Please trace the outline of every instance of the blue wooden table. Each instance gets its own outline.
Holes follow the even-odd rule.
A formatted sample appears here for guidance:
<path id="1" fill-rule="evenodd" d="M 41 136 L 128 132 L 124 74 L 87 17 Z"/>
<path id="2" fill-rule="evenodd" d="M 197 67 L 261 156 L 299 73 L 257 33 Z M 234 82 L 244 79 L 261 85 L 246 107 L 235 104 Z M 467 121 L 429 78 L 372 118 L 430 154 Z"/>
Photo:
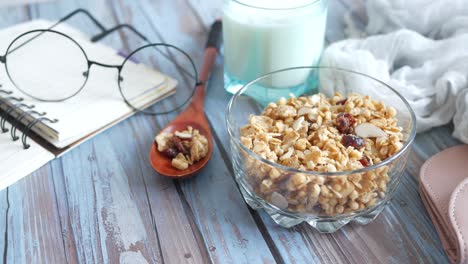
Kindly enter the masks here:
<path id="1" fill-rule="evenodd" d="M 434 228 L 421 202 L 418 192 L 418 173 L 423 162 L 432 155 L 445 148 L 459 143 L 450 136 L 452 127 L 443 127 L 418 135 L 401 187 L 392 202 L 374 222 L 366 226 L 350 225 L 331 235 L 320 234 L 305 224 L 291 229 L 280 228 L 262 212 L 253 211 L 244 203 L 233 179 L 227 136 L 224 121 L 224 110 L 230 96 L 223 91 L 222 62 L 221 56 L 216 65 L 207 91 L 206 112 L 215 136 L 214 154 L 208 166 L 197 178 L 181 181 L 170 180 L 159 176 L 150 167 L 147 158 L 153 137 L 175 114 L 156 118 L 142 115 L 137 115 L 94 138 L 61 158 L 50 163 L 31 175 L 0 193 L 0 263 L 275 263 L 444 263 L 448 262 Z M 194 57 L 197 64 L 201 66 L 203 47 L 209 26 L 220 14 L 222 0 L 148 0 L 126 1 L 63 0 L 46 3 L 0 8 L 0 28 L 36 18 L 57 19 L 78 7 L 87 8 L 107 24 L 129 23 L 134 25 L 155 41 L 162 41 L 179 45 Z M 343 14 L 349 11 L 358 26 L 364 26 L 367 21 L 362 0 L 330 0 L 327 39 L 328 43 L 344 38 Z M 104 41 L 115 48 L 126 50 L 137 47 L 140 43 L 124 34 L 116 35 Z M 95 30 L 89 22 L 75 18 L 70 23 L 90 34 Z"/>

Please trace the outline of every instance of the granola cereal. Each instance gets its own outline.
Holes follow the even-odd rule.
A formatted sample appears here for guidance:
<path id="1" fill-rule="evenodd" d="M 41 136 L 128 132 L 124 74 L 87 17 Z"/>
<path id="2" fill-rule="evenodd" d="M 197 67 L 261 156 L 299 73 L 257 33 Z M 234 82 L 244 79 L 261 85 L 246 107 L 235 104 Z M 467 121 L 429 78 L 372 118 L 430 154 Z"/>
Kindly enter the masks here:
<path id="1" fill-rule="evenodd" d="M 199 130 L 194 129 L 189 125 L 185 131 L 177 131 L 174 133 L 167 133 L 163 132 L 156 136 L 155 140 L 157 144 L 158 151 L 173 161 L 171 163 L 174 168 L 181 170 L 186 170 L 189 166 L 202 159 L 208 154 L 208 140 L 204 135 L 200 134 Z"/>
<path id="2" fill-rule="evenodd" d="M 397 153 L 403 146 L 402 128 L 397 125 L 396 110 L 367 96 L 352 93 L 345 97 L 338 93 L 329 98 L 322 94 L 300 97 L 282 98 L 275 103 L 269 103 L 261 115 L 250 115 L 249 124 L 241 128 L 241 143 L 261 157 L 272 162 L 303 171 L 332 172 L 351 171 L 377 164 Z M 314 212 L 324 215 L 333 215 L 361 210 L 375 205 L 380 198 L 384 198 L 387 189 L 389 165 L 379 167 L 373 170 L 359 173 L 336 176 L 323 176 L 304 173 L 288 173 L 244 154 L 248 180 L 258 195 L 280 208 L 301 212 Z"/>

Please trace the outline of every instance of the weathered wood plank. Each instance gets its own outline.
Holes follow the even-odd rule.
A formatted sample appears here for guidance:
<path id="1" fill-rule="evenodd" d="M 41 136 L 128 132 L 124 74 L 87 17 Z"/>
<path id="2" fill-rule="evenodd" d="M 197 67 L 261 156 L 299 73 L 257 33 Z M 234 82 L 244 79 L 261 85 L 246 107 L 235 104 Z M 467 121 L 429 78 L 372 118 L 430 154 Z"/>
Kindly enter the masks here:
<path id="1" fill-rule="evenodd" d="M 207 34 L 212 23 L 216 20 L 222 18 L 222 8 L 225 1 L 221 0 L 202 1 L 198 0 L 184 0 L 190 8 L 192 12 L 191 13 L 200 24 L 204 25 L 205 30 Z"/>
<path id="2" fill-rule="evenodd" d="M 1 216 L 2 226 L 0 242 L 1 256 L 0 262 L 21 263 L 29 263 L 33 260 L 44 262 L 55 263 L 66 262 L 61 232 L 59 226 L 50 224 L 59 222 L 59 218 L 58 211 L 56 207 L 56 198 L 51 176 L 47 165 L 29 177 L 22 180 L 17 184 L 1 192 L 2 201 L 0 202 L 2 210 Z M 23 6 L 18 6 L 0 10 L 2 13 L 0 23 L 1 28 L 30 19 L 29 10 Z"/>
<path id="3" fill-rule="evenodd" d="M 111 142 L 124 142 L 129 144 L 114 145 L 107 140 L 100 139 L 92 149 L 96 151 L 89 162 L 99 165 L 87 165 L 83 168 L 92 168 L 106 163 L 108 167 L 100 167 L 91 174 L 93 181 L 83 190 L 81 181 L 75 181 L 84 176 L 86 172 L 70 175 L 66 173 L 66 181 L 70 207 L 85 207 L 90 213 L 89 217 L 83 217 L 81 211 L 71 211 L 72 223 L 74 227 L 78 224 L 87 224 L 88 219 L 95 219 L 93 227 L 85 226 L 75 231 L 78 239 L 78 250 L 82 261 L 89 259 L 86 250 L 93 249 L 92 256 L 98 262 L 104 261 L 112 263 L 137 257 L 150 263 L 165 261 L 171 263 L 191 262 L 195 263 L 204 261 L 202 255 L 194 237 L 181 203 L 176 191 L 169 181 L 162 181 L 151 200 L 148 196 L 147 192 L 155 187 L 145 175 L 151 175 L 152 171 L 147 164 L 146 157 L 148 153 L 146 149 L 137 149 L 133 142 L 126 140 L 129 134 L 142 134 L 139 127 L 133 129 L 128 121 L 119 125 L 120 129 L 116 128 L 104 134 L 114 138 Z M 106 4 L 102 1 L 97 3 L 90 1 L 79 5 L 88 9 L 109 27 L 117 23 L 111 9 L 103 8 Z M 124 48 L 125 42 L 119 41 L 121 34 L 114 34 L 103 41 L 119 49 Z M 73 168 L 74 158 L 69 159 L 65 155 L 64 160 L 65 173 Z M 92 204 L 82 200 L 80 191 L 91 191 Z M 87 32 L 96 32 L 92 24 L 80 22 L 80 28 L 85 28 Z M 80 232 L 87 232 L 99 235 L 87 241 L 82 239 L 87 235 Z M 86 151 L 74 151 L 86 163 L 85 153 L 89 153 L 90 149 Z M 157 205 L 154 210 L 162 214 L 152 215 L 149 203 Z M 150 135 L 138 137 L 140 139 L 150 139 L 154 136 Z M 81 20 L 77 18 L 70 21 L 75 25 Z M 94 209 L 101 215 L 91 216 Z M 129 133 L 121 133 L 126 127 Z M 104 147 L 99 142 L 108 142 Z M 107 160 L 99 160 L 104 156 Z M 161 233 L 165 234 L 163 241 Z M 121 166 L 117 161 L 122 161 Z M 133 211 L 134 215 L 128 216 Z M 145 145 L 149 144 L 144 140 Z"/>
<path id="4" fill-rule="evenodd" d="M 65 263 L 66 261 L 60 226 L 54 223 L 59 223 L 59 218 L 53 184 L 50 171 L 48 167 L 43 167 L 28 177 L 21 180 L 8 188 L 8 198 L 9 204 L 8 217 L 8 221 L 6 225 L 8 234 L 6 259 L 8 263 L 30 263 L 34 262 L 43 263 Z"/>
<path id="5" fill-rule="evenodd" d="M 1 191 L 0 194 L 0 263 L 1 263 L 5 262 L 6 258 L 7 246 L 8 235 L 7 230 L 7 225 L 9 212 L 8 189 Z"/>
<path id="6" fill-rule="evenodd" d="M 8 228 L 7 224 L 10 213 L 9 209 L 10 205 L 8 200 L 9 198 L 9 192 L 8 187 L 7 189 L 0 191 L 0 263 L 6 262 L 8 251 Z M 3 8 L 1 11 L 0 28 L 8 26 L 12 24 L 20 22 L 28 18 L 27 9 L 18 7 L 11 7 L 7 8 Z M 0 51 L 1 54 L 5 51 Z"/>
<path id="7" fill-rule="evenodd" d="M 205 252 L 203 244 L 199 244 L 197 231 L 191 224 L 191 215 L 187 214 L 184 209 L 184 201 L 179 195 L 176 186 L 172 180 L 162 177 L 156 174 L 147 162 L 149 150 L 152 143 L 152 134 L 159 129 L 144 116 L 139 116 L 130 120 L 131 126 L 118 126 L 120 133 L 112 133 L 110 136 L 113 142 L 121 142 L 117 148 L 117 153 L 124 153 L 119 155 L 119 161 L 127 166 L 126 170 L 133 171 L 138 171 L 139 176 L 141 177 L 150 208 L 150 213 L 149 217 L 151 217 L 158 235 L 159 247 L 165 263 L 180 263 L 185 262 L 192 263 L 207 262 L 208 258 Z M 135 141 L 124 140 L 127 134 L 139 135 Z"/>
<path id="8" fill-rule="evenodd" d="M 185 233 L 192 235 L 190 228 L 184 223 L 185 215 L 176 212 L 183 212 L 176 190 L 170 190 L 157 196 L 161 207 L 170 205 L 175 208 L 173 215 L 177 221 L 170 221 L 168 225 L 157 226 L 159 221 L 152 220 L 144 183 L 141 179 L 137 181 L 132 180 L 136 172 L 140 178 L 143 171 L 137 166 L 132 166 L 132 170 L 125 172 L 126 168 L 117 168 L 109 165 L 108 172 L 113 172 L 112 176 L 108 175 L 104 181 L 98 181 L 99 178 L 85 185 L 87 191 L 91 190 L 90 196 L 95 198 L 83 201 L 83 193 L 80 188 L 82 181 L 73 181 L 83 177 L 87 173 L 67 173 L 68 170 L 73 169 L 75 159 L 76 160 L 93 161 L 93 156 L 88 160 L 82 158 L 87 156 L 86 151 L 77 158 L 72 158 L 68 164 L 67 155 L 64 159 L 65 182 L 70 210 L 72 226 L 77 228 L 73 230 L 76 237 L 80 261 L 92 259 L 96 262 L 114 262 L 131 257 L 143 257 L 149 262 L 158 262 L 162 260 L 157 239 L 156 229 L 167 230 L 176 230 L 181 229 L 186 232 L 171 232 L 176 235 L 173 240 L 170 258 L 167 262 L 177 262 L 177 255 L 184 257 L 186 253 L 192 251 L 191 261 L 202 261 L 198 247 L 193 238 L 184 235 Z M 105 13 L 94 10 L 102 10 L 103 2 L 91 2 L 80 5 L 88 9 L 110 26 L 118 21 L 112 21 L 113 14 L 107 8 Z M 64 6 L 52 8 L 46 7 L 36 10 L 42 16 L 53 18 L 57 18 L 73 9 L 79 5 L 67 6 L 64 2 Z M 132 218 L 121 214 L 116 215 L 119 210 L 116 204 L 134 209 L 133 200 L 137 200 L 139 212 Z M 88 32 L 95 32 L 95 28 L 82 17 L 76 17 L 70 21 L 72 25 L 77 25 Z M 140 231 L 141 237 L 145 238 L 147 229 L 149 234 L 143 247 L 133 245 L 128 239 L 132 238 L 131 233 Z M 120 44 L 118 33 L 105 39 L 105 42 L 110 43 L 116 48 L 116 43 Z M 135 160 L 138 155 L 133 155 L 134 158 L 123 165 L 144 163 Z M 100 188 L 112 191 L 109 198 Z M 138 227 L 142 221 L 137 214 L 141 214 L 144 221 L 144 227 Z M 116 160 L 105 160 L 103 164 L 114 164 Z M 98 154 L 103 147 L 99 144 L 95 148 Z M 137 226 L 133 225 L 125 226 L 127 222 L 136 222 Z M 89 215 L 83 217 L 82 211 L 88 211 Z M 130 184 L 135 184 L 135 190 L 131 189 Z M 104 176 L 99 172 L 95 171 L 95 175 Z M 118 191 L 118 195 L 112 195 L 114 190 Z M 151 171 L 146 165 L 146 174 Z M 84 209 L 76 212 L 75 207 Z M 98 211 L 98 215 L 93 215 L 94 210 Z M 125 153 L 127 149 L 121 149 L 120 152 Z M 183 246 L 189 244 L 189 250 Z M 105 181 L 109 178 L 116 181 Z M 111 155 L 105 153 L 105 158 Z M 88 225 L 82 227 L 83 222 Z M 136 197 L 132 194 L 141 194 Z M 147 164 L 146 157 L 143 161 Z M 107 218 L 112 218 L 113 223 Z M 90 236 L 90 240 L 84 239 Z M 93 166 L 85 165 L 89 168 Z M 114 212 L 112 207 L 116 207 Z"/>
<path id="9" fill-rule="evenodd" d="M 158 246 L 158 242 L 151 217 L 149 213 L 145 188 L 141 175 L 140 169 L 135 170 L 120 162 L 120 156 L 115 149 L 122 145 L 117 145 L 105 135 L 99 136 L 100 140 L 87 143 L 80 147 L 80 151 L 73 151 L 62 158 L 65 180 L 65 187 L 67 191 L 67 201 L 69 209 L 69 216 L 77 248 L 79 263 L 87 261 L 105 263 L 116 263 L 129 255 L 137 257 L 148 262 L 161 262 Z M 130 153 L 135 154 L 133 150 L 126 150 Z"/>
<path id="10" fill-rule="evenodd" d="M 146 166 L 145 181 L 148 189 L 147 191 L 152 210 L 152 217 L 158 229 L 158 236 L 162 253 L 165 261 L 168 262 L 179 263 L 183 261 L 208 262 L 207 250 L 201 242 L 202 240 L 190 214 L 186 215 L 184 208 L 184 201 L 178 197 L 178 193 L 174 182 L 162 177 L 156 175 L 147 162 L 147 157 L 153 138 L 157 131 L 166 123 L 176 115 L 174 114 L 156 117 L 156 125 L 153 117 L 143 116 L 138 116 L 134 118 L 137 123 L 133 123 L 130 133 L 138 136 L 138 146 L 141 151 L 141 156 L 140 166 Z M 117 2 L 114 9 L 117 12 L 113 15 L 123 23 L 131 23 L 137 26 L 138 29 L 151 38 L 152 36 L 148 34 L 148 24 L 138 24 L 132 21 L 132 12 L 141 13 L 140 9 L 127 7 L 116 8 Z M 131 34 L 131 38 L 125 40 L 124 46 L 129 50 L 139 47 L 142 43 Z M 145 126 L 147 134 L 143 135 L 140 130 Z M 124 14 L 130 17 L 122 16 L 121 12 L 116 10 L 125 10 Z M 179 202 L 177 204 L 169 205 L 171 200 Z M 178 235 L 173 234 L 176 230 L 180 230 Z"/>
<path id="11" fill-rule="evenodd" d="M 18 23 L 25 21 L 29 19 L 29 15 L 28 8 L 23 6 L 13 6 L 15 7 L 11 7 L 1 8 L 0 11 L 1 15 L 0 24 L 0 28 L 2 28 Z M 1 51 L 2 53 L 5 51 Z"/>
<path id="12" fill-rule="evenodd" d="M 203 173 L 196 178 L 181 182 L 184 193 L 188 203 L 196 219 L 197 226 L 199 226 L 205 243 L 209 249 L 210 255 L 214 263 L 259 263 L 257 262 L 269 263 L 274 262 L 274 258 L 243 201 L 228 170 L 223 162 L 212 162 L 204 169 Z M 219 160 L 223 160 L 218 149 L 213 152 L 213 158 Z"/>
<path id="13" fill-rule="evenodd" d="M 77 245 L 77 241 L 81 240 L 80 238 L 75 236 L 73 232 L 72 223 L 70 217 L 70 211 L 67 196 L 67 192 L 65 186 L 63 174 L 64 174 L 63 168 L 63 164 L 61 160 L 55 160 L 50 163 L 52 178 L 54 186 L 57 208 L 59 215 L 59 222 L 54 223 L 59 225 L 61 230 L 63 243 L 66 259 L 68 264 L 78 263 Z"/>
<path id="14" fill-rule="evenodd" d="M 219 263 L 240 261 L 245 262 L 265 261 L 270 262 L 274 260 L 268 248 L 242 200 L 231 177 L 226 177 L 227 171 L 225 164 L 211 161 L 206 169 L 195 179 L 182 182 L 180 184 L 191 214 L 195 216 L 195 223 L 203 237 L 203 241 L 213 262 Z M 183 1 L 174 1 L 170 3 L 159 3 L 140 1 L 140 10 L 145 10 L 141 16 L 133 17 L 134 21 L 152 40 L 173 43 L 182 48 L 192 56 L 198 65 L 200 65 L 206 38 L 204 26 L 196 15 L 181 7 L 187 3 Z M 128 14 L 134 7 L 126 1 L 125 6 L 117 10 L 127 10 L 117 15 L 122 18 L 131 19 Z M 221 159 L 216 144 L 212 161 Z M 179 17 L 170 15 L 178 11 Z M 256 245 L 255 248 L 248 245 Z"/>

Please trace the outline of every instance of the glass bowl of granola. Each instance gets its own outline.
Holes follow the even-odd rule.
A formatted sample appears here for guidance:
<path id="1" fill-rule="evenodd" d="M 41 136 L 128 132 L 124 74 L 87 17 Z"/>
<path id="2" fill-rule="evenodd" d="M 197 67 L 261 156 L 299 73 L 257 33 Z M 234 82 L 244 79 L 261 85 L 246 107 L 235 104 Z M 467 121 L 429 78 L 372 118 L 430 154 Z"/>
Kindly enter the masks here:
<path id="1" fill-rule="evenodd" d="M 350 222 L 368 224 L 383 210 L 385 204 L 392 198 L 400 182 L 416 132 L 415 115 L 408 103 L 398 92 L 383 82 L 367 75 L 345 69 L 322 67 L 296 67 L 273 72 L 248 83 L 233 96 L 228 105 L 226 116 L 234 170 L 237 183 L 246 202 L 254 209 L 264 209 L 276 223 L 287 228 L 305 222 L 322 232 L 333 232 Z M 309 76 L 300 84 L 309 86 L 307 94 L 284 96 L 284 91 L 292 91 L 295 87 L 275 86 L 275 81 L 292 74 L 298 76 Z"/>

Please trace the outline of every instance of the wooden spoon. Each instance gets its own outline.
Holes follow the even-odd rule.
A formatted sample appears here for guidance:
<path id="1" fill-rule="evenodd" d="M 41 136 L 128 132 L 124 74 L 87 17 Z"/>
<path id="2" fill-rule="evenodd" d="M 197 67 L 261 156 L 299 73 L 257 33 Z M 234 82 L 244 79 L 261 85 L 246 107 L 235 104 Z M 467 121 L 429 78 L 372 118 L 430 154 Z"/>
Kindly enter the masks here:
<path id="1" fill-rule="evenodd" d="M 173 133 L 176 131 L 183 131 L 189 126 L 199 130 L 201 134 L 205 136 L 208 140 L 208 152 L 207 156 L 191 165 L 186 170 L 179 170 L 171 166 L 171 159 L 165 156 L 157 150 L 157 143 L 154 142 L 149 155 L 150 162 L 153 168 L 160 174 L 164 176 L 176 178 L 186 178 L 194 175 L 206 165 L 210 159 L 213 147 L 213 139 L 212 134 L 204 113 L 204 107 L 205 85 L 209 77 L 210 72 L 216 57 L 221 38 L 221 21 L 216 21 L 212 26 L 206 47 L 204 57 L 204 61 L 200 77 L 201 84 L 197 86 L 191 102 L 184 112 L 183 112 L 159 132 Z"/>

